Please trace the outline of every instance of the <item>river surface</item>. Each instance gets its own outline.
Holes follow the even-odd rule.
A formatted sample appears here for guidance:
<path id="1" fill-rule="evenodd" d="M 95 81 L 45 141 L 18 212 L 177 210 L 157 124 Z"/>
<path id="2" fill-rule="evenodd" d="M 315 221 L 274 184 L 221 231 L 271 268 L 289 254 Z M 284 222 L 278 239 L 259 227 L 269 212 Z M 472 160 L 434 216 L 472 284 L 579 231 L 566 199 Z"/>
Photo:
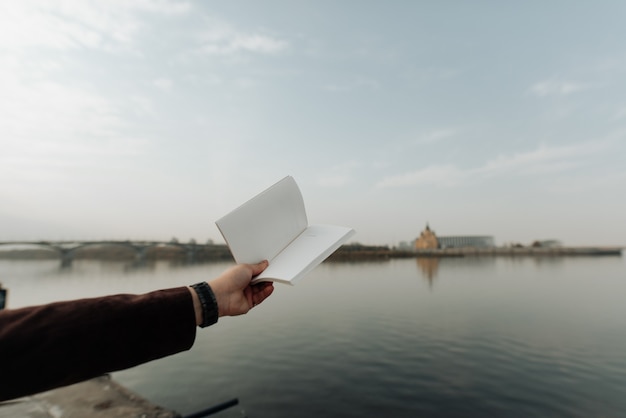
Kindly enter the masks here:
<path id="1" fill-rule="evenodd" d="M 195 345 L 190 351 L 113 374 L 116 380 L 154 402 L 186 414 L 238 397 L 240 404 L 216 416 L 285 417 L 527 417 L 532 416 L 609 417 L 626 416 L 626 263 L 623 257 L 524 258 L 469 258 L 405 259 L 382 262 L 324 263 L 295 286 L 277 285 L 273 297 L 244 317 L 222 318 L 217 325 L 198 332 Z M 75 261 L 70 268 L 61 269 L 57 261 L 0 261 L 0 280 L 9 290 L 9 307 L 122 292 L 135 293 L 188 284 L 213 277 L 232 264 L 173 265 L 165 262 L 139 267 L 117 262 Z"/>

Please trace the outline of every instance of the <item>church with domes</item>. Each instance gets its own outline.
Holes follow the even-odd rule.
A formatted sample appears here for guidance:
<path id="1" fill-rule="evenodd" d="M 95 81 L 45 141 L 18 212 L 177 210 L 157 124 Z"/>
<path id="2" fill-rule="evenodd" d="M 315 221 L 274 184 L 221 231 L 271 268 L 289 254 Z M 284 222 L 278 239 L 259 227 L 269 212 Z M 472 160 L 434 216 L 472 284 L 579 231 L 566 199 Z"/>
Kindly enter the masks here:
<path id="1" fill-rule="evenodd" d="M 421 232 L 419 237 L 414 242 L 414 250 L 433 249 L 458 248 L 484 248 L 495 247 L 494 239 L 490 236 L 446 236 L 438 237 L 432 229 L 431 231 L 429 224 L 427 223 L 426 228 Z"/>

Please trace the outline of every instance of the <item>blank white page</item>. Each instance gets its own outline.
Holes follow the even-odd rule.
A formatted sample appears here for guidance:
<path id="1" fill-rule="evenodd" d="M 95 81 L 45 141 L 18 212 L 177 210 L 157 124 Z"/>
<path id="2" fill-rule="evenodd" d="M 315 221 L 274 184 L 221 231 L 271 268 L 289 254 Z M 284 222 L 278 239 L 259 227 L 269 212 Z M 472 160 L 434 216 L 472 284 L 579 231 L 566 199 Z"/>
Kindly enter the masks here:
<path id="1" fill-rule="evenodd" d="M 308 226 L 304 203 L 301 193 L 295 181 L 290 175 L 283 179 L 251 199 L 216 222 L 219 229 L 227 243 L 236 262 L 241 263 L 256 263 L 266 259 L 270 261 Z"/>
<path id="2" fill-rule="evenodd" d="M 286 248 L 272 260 L 267 268 L 252 281 L 256 282 L 270 279 L 276 281 L 292 284 L 304 276 L 341 246 L 348 238 L 354 234 L 354 230 L 346 227 L 330 225 L 311 225 L 303 232 Z"/>

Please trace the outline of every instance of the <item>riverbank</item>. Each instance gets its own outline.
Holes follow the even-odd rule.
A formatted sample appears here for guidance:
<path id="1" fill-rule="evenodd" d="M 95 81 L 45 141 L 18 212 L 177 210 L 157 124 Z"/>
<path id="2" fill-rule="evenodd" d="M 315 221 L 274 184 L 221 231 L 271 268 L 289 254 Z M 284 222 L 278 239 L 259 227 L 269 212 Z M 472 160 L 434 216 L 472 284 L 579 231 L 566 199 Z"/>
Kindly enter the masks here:
<path id="1" fill-rule="evenodd" d="M 119 242 L 117 243 L 97 243 L 80 246 L 71 251 L 71 259 L 76 260 L 99 260 L 132 261 L 140 260 L 148 262 L 157 260 L 184 261 L 190 260 L 197 262 L 233 260 L 227 245 L 213 244 L 180 244 L 147 246 L 144 251 L 139 251 L 129 243 Z M 33 260 L 57 259 L 62 256 L 58 250 L 47 245 L 31 245 L 24 248 L 0 248 L 0 259 Z"/>
<path id="2" fill-rule="evenodd" d="M 442 257 L 501 256 L 517 257 L 515 256 L 548 257 L 577 256 L 621 256 L 623 247 L 555 247 L 551 248 L 535 247 L 500 247 L 478 248 L 471 247 L 434 249 L 404 250 L 392 249 L 385 247 L 347 246 L 342 247 L 329 257 L 329 261 L 372 261 L 399 258 Z"/>
<path id="3" fill-rule="evenodd" d="M 392 248 L 385 246 L 369 246 L 358 244 L 348 244 L 341 247 L 329 257 L 327 261 L 378 261 L 397 258 L 434 257 L 498 256 L 525 256 L 540 257 L 579 256 L 621 256 L 624 248 L 615 246 L 588 247 L 496 247 L 478 248 L 474 247 L 454 248 L 422 249 L 417 250 Z M 182 246 L 157 246 L 149 248 L 141 254 L 129 246 L 113 245 L 93 245 L 75 250 L 72 259 L 77 259 L 153 262 L 159 260 L 166 260 L 176 262 L 201 262 L 224 261 L 233 260 L 227 245 L 192 245 L 193 253 Z M 0 259 L 56 259 L 60 257 L 58 253 L 49 249 L 29 248 L 23 249 L 0 250 Z"/>
<path id="4" fill-rule="evenodd" d="M 164 418 L 181 418 L 180 414 L 154 404 L 130 391 L 106 375 L 83 382 L 34 395 L 0 403 L 0 418 L 41 418 L 62 417 L 67 418 L 98 417 L 102 418 L 125 417 Z"/>
<path id="5" fill-rule="evenodd" d="M 494 247 L 492 248 L 457 248 L 435 249 L 425 249 L 417 250 L 414 254 L 418 257 L 434 257 L 457 256 L 537 256 L 544 257 L 573 256 L 622 256 L 622 247 L 556 247 L 552 248 L 532 247 Z"/>

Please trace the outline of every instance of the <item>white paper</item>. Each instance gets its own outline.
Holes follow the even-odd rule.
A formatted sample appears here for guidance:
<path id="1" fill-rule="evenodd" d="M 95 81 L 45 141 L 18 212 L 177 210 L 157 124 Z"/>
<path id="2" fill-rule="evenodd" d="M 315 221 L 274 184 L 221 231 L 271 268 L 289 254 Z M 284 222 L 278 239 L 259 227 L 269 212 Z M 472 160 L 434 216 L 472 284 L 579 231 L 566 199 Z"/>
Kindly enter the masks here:
<path id="1" fill-rule="evenodd" d="M 293 284 L 298 280 L 303 277 L 340 247 L 355 231 L 350 228 L 331 225 L 311 225 L 304 231 L 270 262 L 270 264 L 253 282 L 268 280 L 283 282 Z"/>
<path id="2" fill-rule="evenodd" d="M 253 281 L 277 281 L 292 284 L 305 275 L 341 246 L 355 232 L 351 228 L 329 225 L 308 225 L 303 198 L 294 179 L 288 176 L 272 186 L 220 219 L 216 223 L 237 263 L 257 263 L 263 260 L 269 260 L 269 265 L 263 273 Z"/>

